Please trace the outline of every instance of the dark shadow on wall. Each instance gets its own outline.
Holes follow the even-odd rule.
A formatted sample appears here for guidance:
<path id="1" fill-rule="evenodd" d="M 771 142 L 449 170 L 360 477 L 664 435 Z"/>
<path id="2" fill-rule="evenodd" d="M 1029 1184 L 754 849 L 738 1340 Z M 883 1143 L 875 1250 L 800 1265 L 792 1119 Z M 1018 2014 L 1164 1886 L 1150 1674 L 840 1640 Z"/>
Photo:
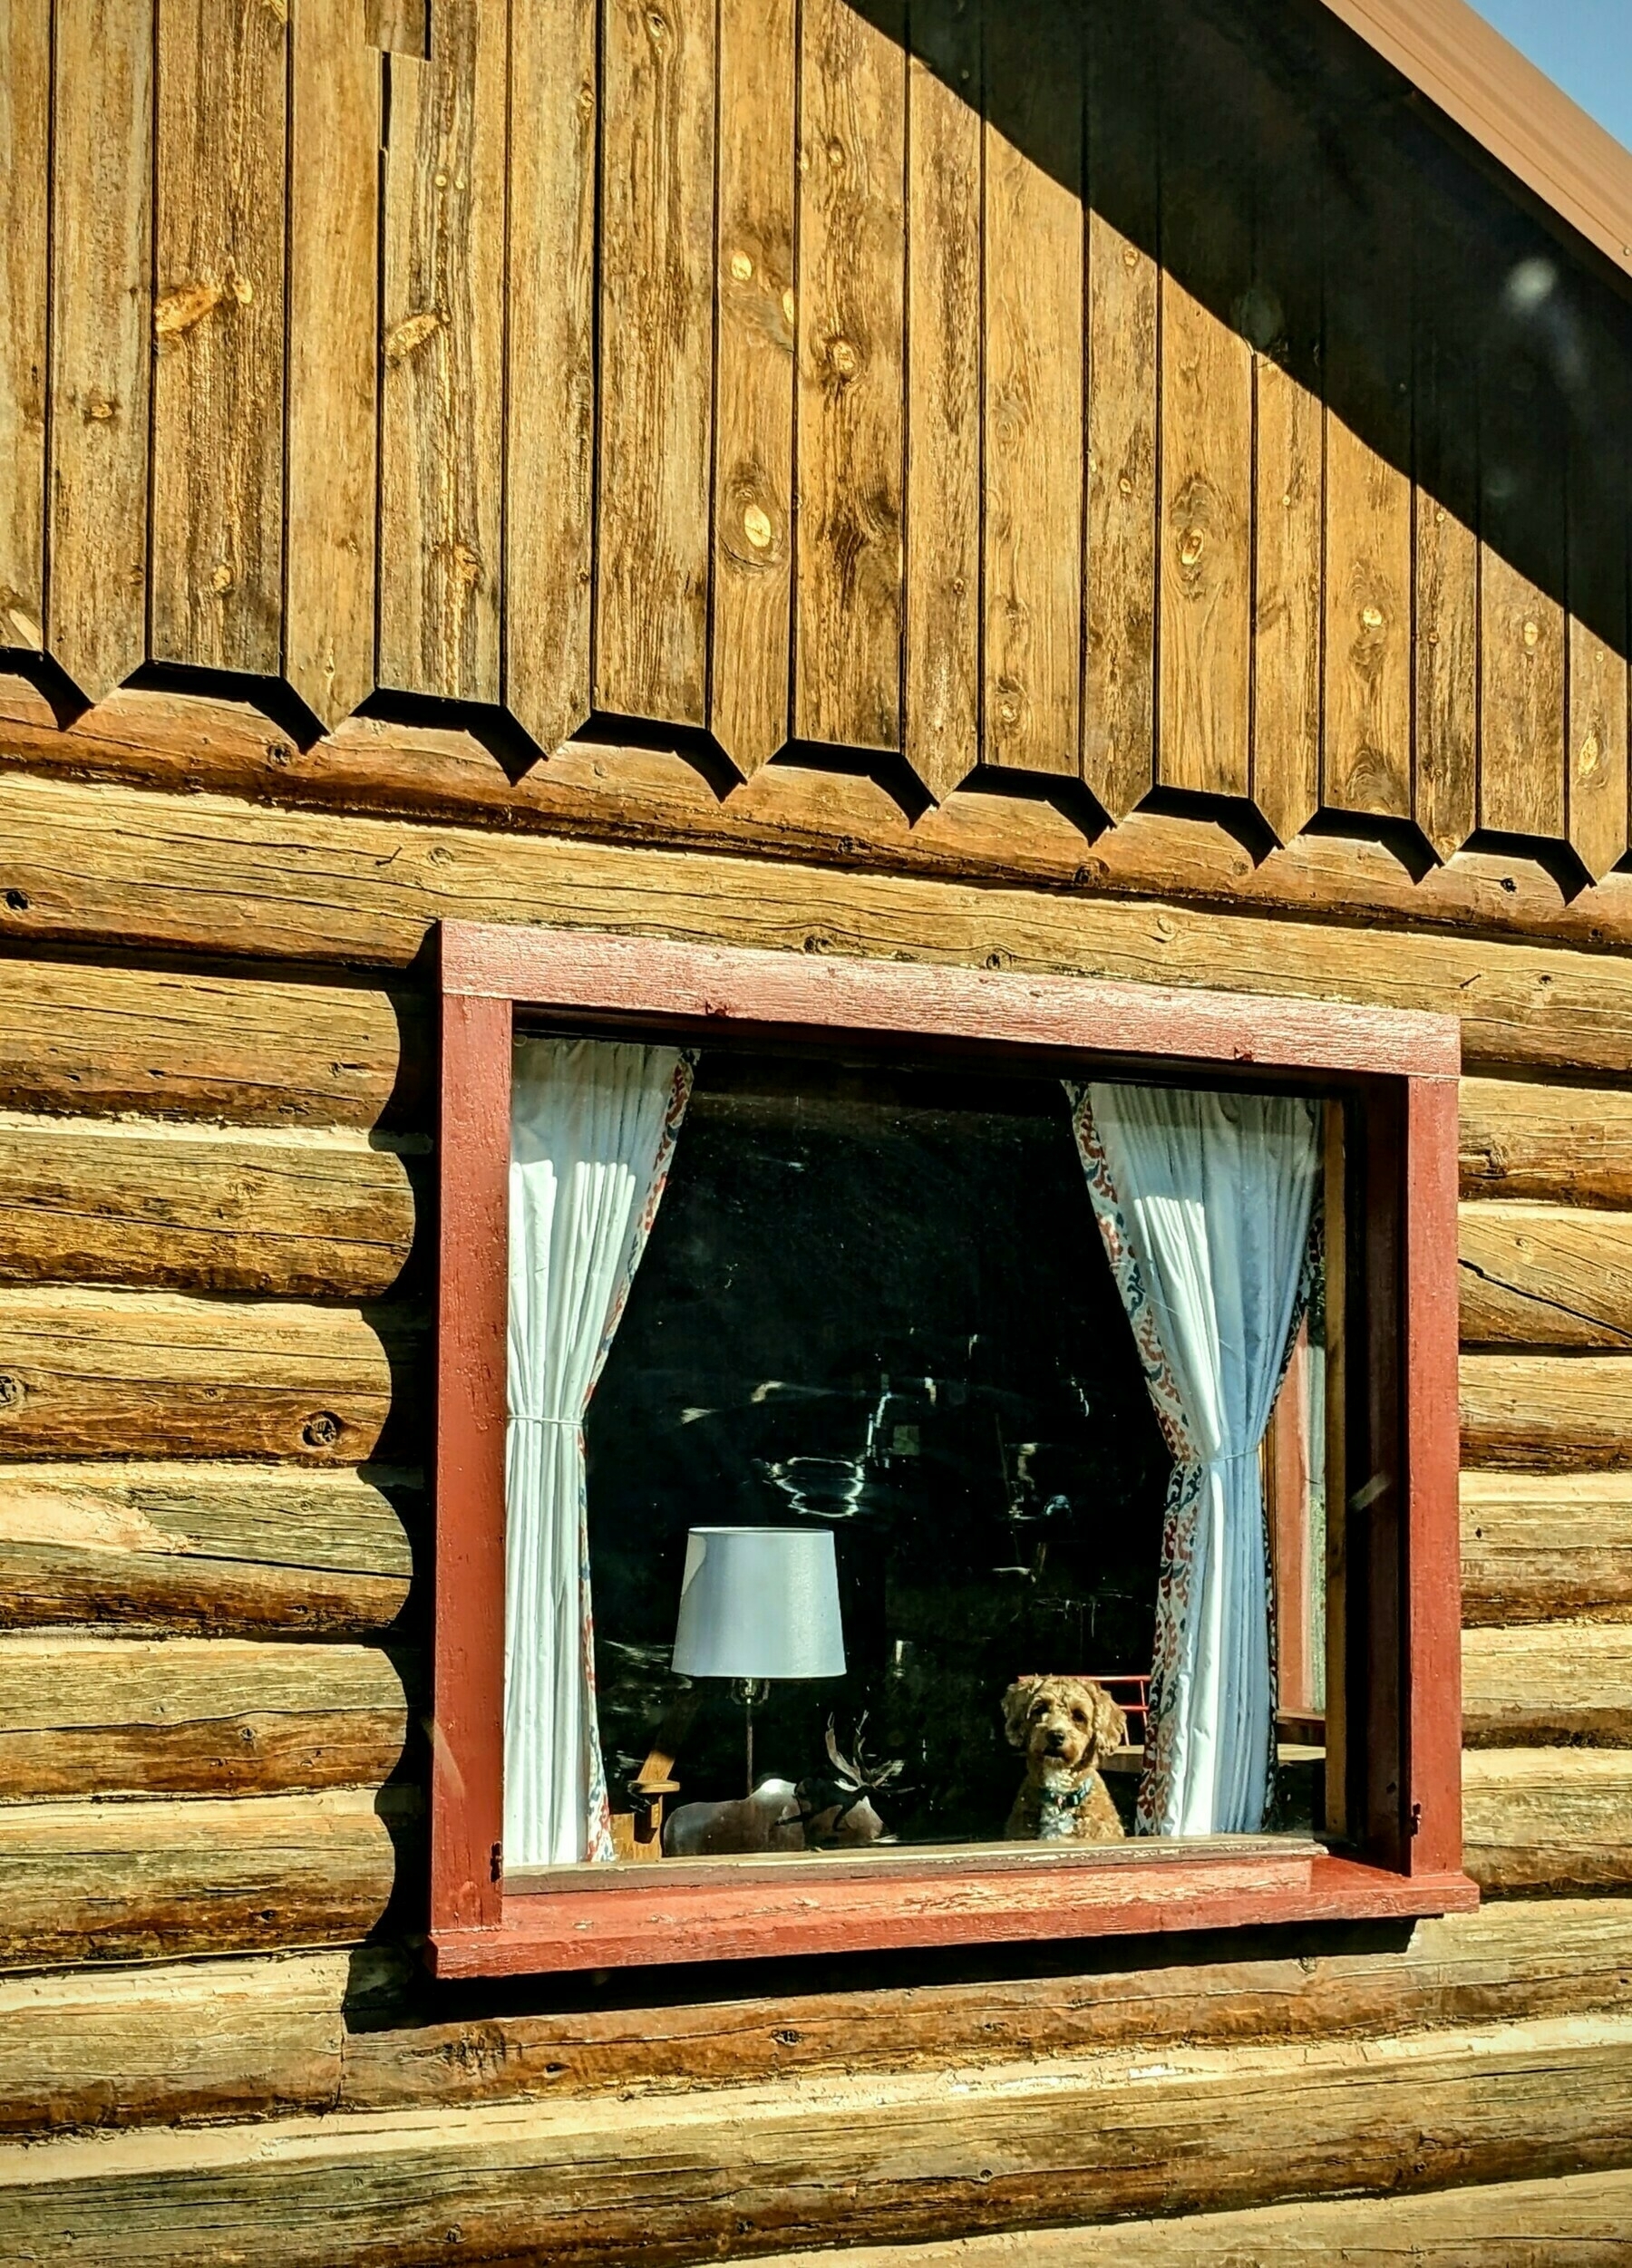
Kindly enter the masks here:
<path id="1" fill-rule="evenodd" d="M 1073 189 L 1217 315 L 1316 394 L 1364 441 L 1621 654 L 1627 652 L 1628 419 L 1632 417 L 1632 303 L 1608 267 L 1316 0 L 850 0 L 858 12 L 909 49 L 1038 165 Z"/>

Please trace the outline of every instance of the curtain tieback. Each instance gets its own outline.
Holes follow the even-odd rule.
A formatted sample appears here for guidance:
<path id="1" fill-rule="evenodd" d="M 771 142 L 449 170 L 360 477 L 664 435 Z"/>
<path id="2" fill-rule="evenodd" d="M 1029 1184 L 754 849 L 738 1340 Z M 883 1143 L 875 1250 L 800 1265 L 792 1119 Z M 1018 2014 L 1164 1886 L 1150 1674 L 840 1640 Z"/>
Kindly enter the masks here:
<path id="1" fill-rule="evenodd" d="M 567 1428 L 581 1431 L 584 1422 L 583 1417 L 548 1417 L 521 1412 L 508 1413 L 508 1422 L 537 1427 Z"/>

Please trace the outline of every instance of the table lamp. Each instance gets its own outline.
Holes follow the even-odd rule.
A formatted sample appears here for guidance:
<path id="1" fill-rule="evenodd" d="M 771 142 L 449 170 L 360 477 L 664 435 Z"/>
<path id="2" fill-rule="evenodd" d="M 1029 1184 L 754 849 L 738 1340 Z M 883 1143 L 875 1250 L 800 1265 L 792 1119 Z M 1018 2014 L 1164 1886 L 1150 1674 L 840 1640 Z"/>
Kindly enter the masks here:
<path id="1" fill-rule="evenodd" d="M 770 1681 L 842 1677 L 846 1669 L 833 1533 L 821 1528 L 697 1527 L 690 1529 L 671 1667 L 680 1674 L 729 1679 L 745 1714 L 746 1793 L 753 1793 L 753 1709 L 767 1697 Z"/>

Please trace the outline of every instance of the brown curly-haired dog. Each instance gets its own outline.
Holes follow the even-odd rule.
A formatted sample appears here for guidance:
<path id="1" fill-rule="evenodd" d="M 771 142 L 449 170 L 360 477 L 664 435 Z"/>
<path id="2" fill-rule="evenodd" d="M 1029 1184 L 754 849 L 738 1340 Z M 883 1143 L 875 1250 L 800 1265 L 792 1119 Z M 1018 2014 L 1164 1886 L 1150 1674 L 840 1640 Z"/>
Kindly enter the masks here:
<path id="1" fill-rule="evenodd" d="M 1124 1838 L 1125 1829 L 1096 1764 L 1125 1742 L 1127 1723 L 1123 1712 L 1097 1682 L 1067 1675 L 1022 1678 L 1008 1689 L 1002 1704 L 1009 1744 L 1025 1753 L 1026 1773 L 1005 1829 L 1006 1839 L 1067 1839 L 1098 1843 Z"/>

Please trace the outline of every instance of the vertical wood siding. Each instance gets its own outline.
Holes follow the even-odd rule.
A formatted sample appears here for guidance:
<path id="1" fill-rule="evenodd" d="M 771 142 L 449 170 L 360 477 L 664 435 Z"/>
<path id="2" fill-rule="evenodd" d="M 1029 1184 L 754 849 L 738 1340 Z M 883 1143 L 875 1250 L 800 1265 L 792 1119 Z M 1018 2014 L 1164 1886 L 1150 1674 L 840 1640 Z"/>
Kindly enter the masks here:
<path id="1" fill-rule="evenodd" d="M 94 703 L 151 662 L 283 679 L 325 730 L 379 691 L 499 710 L 546 756 L 600 715 L 707 736 L 726 785 L 793 747 L 806 762 L 879 755 L 909 803 L 1012 774 L 1077 783 L 1112 822 L 1160 790 L 1250 801 L 1283 843 L 1324 809 L 1406 830 L 1448 858 L 1478 829 L 1566 844 L 1595 880 L 1627 853 L 1630 319 L 1494 186 L 1428 137 L 1381 64 L 1337 27 L 1269 25 L 1243 0 L 1105 0 L 1085 14 L 1039 0 L 542 0 L 505 9 L 465 0 L 15 0 L 0 80 L 8 328 L 0 347 L 0 643 L 38 647 Z"/>

